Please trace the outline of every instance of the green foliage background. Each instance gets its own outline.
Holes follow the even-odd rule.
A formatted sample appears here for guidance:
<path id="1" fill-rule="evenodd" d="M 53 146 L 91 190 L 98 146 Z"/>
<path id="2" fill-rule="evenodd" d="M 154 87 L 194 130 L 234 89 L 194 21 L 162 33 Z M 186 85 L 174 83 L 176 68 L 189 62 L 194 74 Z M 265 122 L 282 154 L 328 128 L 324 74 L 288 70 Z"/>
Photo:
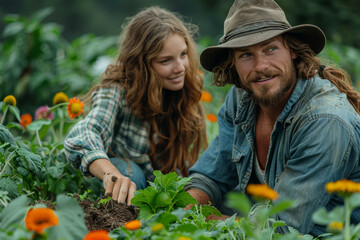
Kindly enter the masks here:
<path id="1" fill-rule="evenodd" d="M 42 105 L 52 106 L 52 98 L 56 92 L 63 91 L 70 97 L 82 95 L 98 80 L 105 67 L 117 55 L 117 38 L 121 31 L 121 25 L 125 18 L 134 14 L 143 8 L 152 5 L 158 5 L 179 13 L 184 16 L 184 20 L 192 22 L 199 26 L 199 31 L 196 37 L 199 52 L 207 46 L 216 44 L 223 31 L 223 22 L 233 1 L 207 0 L 186 0 L 180 1 L 150 0 L 123 0 L 119 1 L 81 0 L 76 1 L 64 0 L 39 0 L 35 2 L 28 0 L 14 0 L 6 2 L 0 2 L 0 18 L 5 19 L 0 24 L 1 35 L 0 42 L 0 100 L 10 94 L 14 95 L 18 101 L 18 106 L 22 113 L 28 112 L 33 114 L 38 107 Z M 313 23 L 321 27 L 328 37 L 327 45 L 320 57 L 327 59 L 324 64 L 334 64 L 348 71 L 356 88 L 359 88 L 360 74 L 360 65 L 358 64 L 360 43 L 360 18 L 357 13 L 360 9 L 360 5 L 356 4 L 354 0 L 312 0 L 296 1 L 276 0 L 283 7 L 291 24 Z M 205 71 L 205 89 L 211 92 L 214 100 L 207 108 L 208 112 L 216 114 L 229 87 L 219 88 L 211 86 L 211 75 Z"/>

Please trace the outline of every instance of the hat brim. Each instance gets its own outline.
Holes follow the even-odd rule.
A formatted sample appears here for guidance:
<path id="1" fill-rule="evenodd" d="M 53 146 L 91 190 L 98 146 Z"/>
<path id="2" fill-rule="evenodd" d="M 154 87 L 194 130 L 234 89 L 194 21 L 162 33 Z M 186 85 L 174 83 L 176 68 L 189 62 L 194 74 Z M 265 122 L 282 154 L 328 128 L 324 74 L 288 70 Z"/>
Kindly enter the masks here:
<path id="1" fill-rule="evenodd" d="M 228 41 L 222 44 L 215 46 L 208 47 L 203 50 L 200 56 L 200 62 L 203 68 L 209 71 L 213 71 L 213 70 L 218 64 L 226 59 L 228 55 L 228 49 L 245 47 L 257 44 L 282 34 L 285 33 L 291 33 L 295 35 L 298 39 L 309 45 L 316 55 L 320 53 L 323 49 L 325 45 L 326 41 L 325 35 L 321 29 L 314 25 L 308 24 L 304 24 L 296 26 L 283 30 L 271 30 L 260 32 L 255 33 L 250 35 L 242 36 Z"/>

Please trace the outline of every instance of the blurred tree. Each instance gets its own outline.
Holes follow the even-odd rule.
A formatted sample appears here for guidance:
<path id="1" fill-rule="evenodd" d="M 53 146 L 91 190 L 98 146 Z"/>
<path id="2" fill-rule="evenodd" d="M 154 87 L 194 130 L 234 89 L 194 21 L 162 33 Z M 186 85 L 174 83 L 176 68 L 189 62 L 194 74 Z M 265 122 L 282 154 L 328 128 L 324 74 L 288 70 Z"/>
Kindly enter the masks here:
<path id="1" fill-rule="evenodd" d="M 223 23 L 226 17 L 227 13 L 234 0 L 187 0 L 177 1 L 155 0 L 83 0 L 39 0 L 35 1 L 31 0 L 11 0 L 13 1 L 0 0 L 0 18 L 2 19 L 5 14 L 14 13 L 26 16 L 30 16 L 34 12 L 42 8 L 51 6 L 54 7 L 54 13 L 46 19 L 46 21 L 55 22 L 64 26 L 63 36 L 68 40 L 72 40 L 84 34 L 93 33 L 96 35 L 118 35 L 121 30 L 121 25 L 125 18 L 133 15 L 141 9 L 153 5 L 157 5 L 179 13 L 185 17 L 185 20 L 191 20 L 191 22 L 199 26 L 199 33 L 201 37 L 209 36 L 216 42 L 223 32 Z M 357 4 L 358 0 L 304 0 L 300 1 L 276 0 L 284 9 L 291 24 L 294 25 L 305 23 L 312 23 L 322 28 L 326 34 L 328 38 L 336 42 L 345 44 L 360 48 L 360 32 L 356 30 L 360 28 L 360 18 L 358 14 L 360 11 L 360 4 Z M 0 31 L 4 28 L 3 21 L 0 25 Z"/>

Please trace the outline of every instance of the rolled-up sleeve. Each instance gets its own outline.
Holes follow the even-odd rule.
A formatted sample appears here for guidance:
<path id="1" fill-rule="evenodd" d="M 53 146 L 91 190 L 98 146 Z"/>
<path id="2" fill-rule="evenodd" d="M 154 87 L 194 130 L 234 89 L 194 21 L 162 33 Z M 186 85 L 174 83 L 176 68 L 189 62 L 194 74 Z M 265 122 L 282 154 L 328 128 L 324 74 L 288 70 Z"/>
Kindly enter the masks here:
<path id="1" fill-rule="evenodd" d="M 234 142 L 234 127 L 233 122 L 235 111 L 233 101 L 235 101 L 232 94 L 228 94 L 225 102 L 218 113 L 219 135 L 213 140 L 209 146 L 194 165 L 194 166 L 189 169 L 190 175 L 192 178 L 190 182 L 186 187 L 189 189 L 196 189 L 204 191 L 210 198 L 213 204 L 217 206 L 223 201 L 222 196 L 235 187 L 238 183 L 238 177 L 235 164 L 231 159 L 232 157 L 232 149 Z"/>
<path id="2" fill-rule="evenodd" d="M 92 95 L 92 108 L 85 118 L 72 127 L 65 139 L 64 143 L 66 158 L 72 163 L 74 167 L 79 168 L 85 176 L 92 176 L 89 171 L 88 167 L 94 160 L 102 158 L 108 159 L 107 152 L 108 148 L 111 144 L 113 137 L 116 118 L 120 108 L 120 104 L 119 97 L 121 93 L 119 86 L 114 84 L 107 87 L 101 87 L 94 91 Z"/>

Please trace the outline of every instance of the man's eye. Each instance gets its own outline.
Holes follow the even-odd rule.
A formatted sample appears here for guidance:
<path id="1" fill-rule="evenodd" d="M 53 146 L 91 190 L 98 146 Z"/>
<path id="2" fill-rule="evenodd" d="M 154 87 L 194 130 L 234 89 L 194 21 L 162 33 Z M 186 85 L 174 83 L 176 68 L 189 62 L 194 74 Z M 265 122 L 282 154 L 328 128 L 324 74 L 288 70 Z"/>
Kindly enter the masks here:
<path id="1" fill-rule="evenodd" d="M 271 52 L 277 49 L 277 47 L 273 46 L 275 47 L 271 47 L 267 50 L 270 52 Z"/>
<path id="2" fill-rule="evenodd" d="M 251 56 L 251 54 L 249 53 L 244 53 L 240 55 L 240 58 L 246 58 Z"/>

